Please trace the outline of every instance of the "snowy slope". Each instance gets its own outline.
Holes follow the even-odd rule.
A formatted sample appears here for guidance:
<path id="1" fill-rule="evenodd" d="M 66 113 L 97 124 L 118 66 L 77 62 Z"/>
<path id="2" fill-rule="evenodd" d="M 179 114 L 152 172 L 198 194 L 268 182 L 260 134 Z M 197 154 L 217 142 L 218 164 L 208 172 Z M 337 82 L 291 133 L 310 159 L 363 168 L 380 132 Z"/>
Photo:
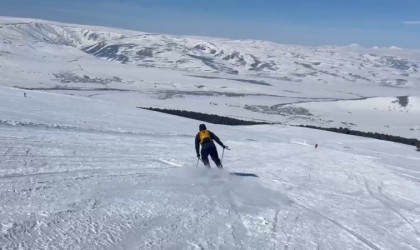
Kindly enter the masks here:
<path id="1" fill-rule="evenodd" d="M 232 150 L 224 154 L 225 170 L 195 168 L 196 161 L 193 143 L 199 122 L 178 117 L 137 109 L 130 104 L 89 98 L 33 91 L 25 99 L 21 90 L 0 86 L 0 248 L 5 249 L 335 249 L 420 249 L 420 171 L 418 167 L 420 155 L 408 146 L 392 143 L 307 129 L 278 126 L 260 126 L 236 127 L 208 125 Z M 259 178 L 232 176 L 229 172 L 254 173 Z M 320 145 L 317 150 L 312 146 L 316 143 Z"/>
<path id="2" fill-rule="evenodd" d="M 420 51 L 394 48 L 365 48 L 355 45 L 339 47 L 335 46 L 312 47 L 280 44 L 262 41 L 243 41 L 215 38 L 154 34 L 110 28 L 67 24 L 40 20 L 0 17 L 0 85 L 90 97 L 143 107 L 153 106 L 162 108 L 181 109 L 235 117 L 240 119 L 279 122 L 286 124 L 307 124 L 328 127 L 346 127 L 357 130 L 387 133 L 412 138 L 420 138 L 420 121 L 418 117 L 420 90 Z M 373 108 L 359 109 L 355 107 L 365 102 L 379 102 L 373 106 L 381 105 L 383 97 L 391 103 L 398 97 L 409 97 L 410 104 L 404 108 L 404 116 L 397 112 L 382 112 Z M 339 103 L 346 103 L 345 108 Z"/>

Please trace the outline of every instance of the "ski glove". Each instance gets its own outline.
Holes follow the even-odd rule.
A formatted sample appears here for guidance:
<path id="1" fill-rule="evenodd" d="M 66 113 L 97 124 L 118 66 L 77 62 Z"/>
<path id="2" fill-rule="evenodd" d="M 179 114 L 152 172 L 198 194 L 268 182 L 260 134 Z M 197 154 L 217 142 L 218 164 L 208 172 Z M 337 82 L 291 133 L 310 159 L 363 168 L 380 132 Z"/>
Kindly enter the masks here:
<path id="1" fill-rule="evenodd" d="M 197 157 L 198 158 L 200 158 L 200 154 L 198 152 Z"/>

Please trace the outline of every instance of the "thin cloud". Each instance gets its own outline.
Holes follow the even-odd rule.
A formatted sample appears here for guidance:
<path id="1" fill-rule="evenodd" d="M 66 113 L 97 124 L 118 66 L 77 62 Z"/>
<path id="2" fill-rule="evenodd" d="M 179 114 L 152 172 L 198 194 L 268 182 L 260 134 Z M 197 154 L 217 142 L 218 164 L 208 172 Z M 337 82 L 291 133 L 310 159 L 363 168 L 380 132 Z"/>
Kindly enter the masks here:
<path id="1" fill-rule="evenodd" d="M 404 21 L 403 23 L 405 24 L 414 25 L 420 25 L 420 21 Z"/>

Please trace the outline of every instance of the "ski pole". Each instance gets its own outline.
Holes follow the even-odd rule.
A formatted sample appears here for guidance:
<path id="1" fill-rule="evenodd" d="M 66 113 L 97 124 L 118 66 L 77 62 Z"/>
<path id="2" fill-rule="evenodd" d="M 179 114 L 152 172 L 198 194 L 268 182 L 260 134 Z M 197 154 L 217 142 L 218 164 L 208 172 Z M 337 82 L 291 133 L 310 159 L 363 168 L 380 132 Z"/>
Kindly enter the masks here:
<path id="1" fill-rule="evenodd" d="M 221 163 L 222 165 L 224 154 L 225 148 L 228 150 L 230 150 L 230 148 L 226 147 L 224 147 L 223 150 L 222 154 Z"/>
<path id="2" fill-rule="evenodd" d="M 198 168 L 198 164 L 200 159 L 199 157 L 197 160 L 196 168 Z"/>
<path id="3" fill-rule="evenodd" d="M 224 155 L 225 148 L 223 148 L 222 156 L 221 160 L 221 164 L 222 164 Z"/>

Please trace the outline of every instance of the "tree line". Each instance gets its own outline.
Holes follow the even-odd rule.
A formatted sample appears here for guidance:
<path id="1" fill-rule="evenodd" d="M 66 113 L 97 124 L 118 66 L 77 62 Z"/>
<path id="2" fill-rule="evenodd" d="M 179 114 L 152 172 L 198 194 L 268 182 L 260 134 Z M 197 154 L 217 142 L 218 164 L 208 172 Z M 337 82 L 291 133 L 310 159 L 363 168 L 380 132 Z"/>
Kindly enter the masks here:
<path id="1" fill-rule="evenodd" d="M 188 118 L 206 122 L 214 124 L 219 124 L 235 126 L 240 125 L 256 125 L 269 124 L 271 123 L 263 122 L 249 121 L 217 115 L 201 113 L 197 112 L 182 110 L 165 109 L 148 107 L 150 108 L 141 107 L 137 107 L 139 108 L 154 111 L 156 111 L 168 114 L 175 115 Z"/>
<path id="2" fill-rule="evenodd" d="M 242 125 L 255 125 L 274 124 L 276 123 L 261 122 L 241 120 L 239 119 L 216 115 L 183 110 L 165 109 L 149 107 L 150 108 L 142 107 L 138 107 L 138 108 L 170 114 L 197 120 L 214 124 L 219 124 L 235 126 Z M 337 128 L 328 128 L 320 127 L 309 125 L 299 125 L 296 127 L 302 127 L 327 131 L 345 134 L 365 137 L 394 142 L 415 146 L 420 152 L 420 141 L 416 139 L 405 138 L 403 137 L 390 135 L 374 132 L 363 132 L 341 127 Z"/>
<path id="3" fill-rule="evenodd" d="M 420 149 L 420 141 L 416 139 L 400 137 L 401 136 L 396 136 L 390 135 L 374 132 L 363 132 L 341 127 L 339 128 L 326 128 L 309 125 L 300 125 L 297 127 L 303 127 L 321 130 L 345 134 L 359 136 L 371 138 L 388 141 L 400 143 L 415 146 Z"/>

